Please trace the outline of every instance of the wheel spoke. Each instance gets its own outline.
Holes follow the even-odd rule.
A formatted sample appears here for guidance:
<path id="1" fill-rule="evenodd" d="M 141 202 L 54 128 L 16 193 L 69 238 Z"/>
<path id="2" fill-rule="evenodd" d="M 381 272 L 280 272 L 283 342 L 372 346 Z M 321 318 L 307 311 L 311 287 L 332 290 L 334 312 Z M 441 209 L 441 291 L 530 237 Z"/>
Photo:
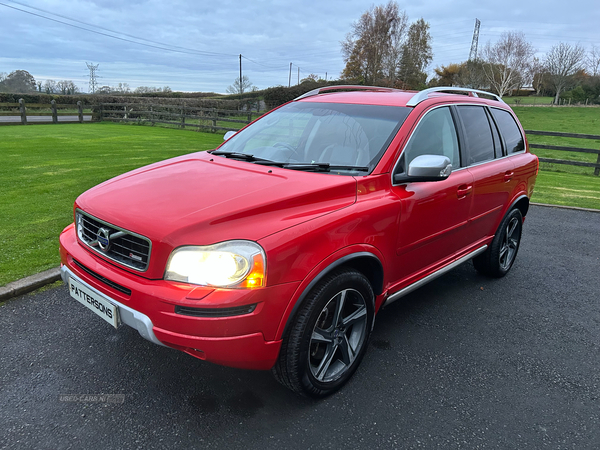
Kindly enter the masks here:
<path id="1" fill-rule="evenodd" d="M 342 312 L 344 307 L 347 291 L 346 289 L 338 294 L 338 298 L 335 307 L 335 311 L 333 319 L 333 325 L 334 327 L 341 323 L 342 316 Z"/>
<path id="2" fill-rule="evenodd" d="M 314 372 L 315 377 L 322 382 L 333 360 L 338 347 L 335 343 L 332 345 L 328 346 L 327 351 L 319 365 Z"/>
<path id="3" fill-rule="evenodd" d="M 354 350 L 351 346 L 346 335 L 344 334 L 339 346 L 340 351 L 341 355 L 341 360 L 345 365 L 346 367 L 350 366 L 356 357 L 356 354 Z"/>
<path id="4" fill-rule="evenodd" d="M 513 219 L 509 224 L 507 227 L 507 231 L 506 233 L 507 239 L 513 238 L 512 237 L 512 236 L 516 229 L 518 224 L 518 220 L 517 219 Z"/>
<path id="5" fill-rule="evenodd" d="M 344 318 L 343 318 L 342 322 L 345 327 L 348 328 L 355 324 L 357 322 L 362 320 L 366 318 L 367 310 L 365 305 L 361 305 L 358 309 L 348 316 Z"/>
<path id="6" fill-rule="evenodd" d="M 311 342 L 314 343 L 324 343 L 329 344 L 333 343 L 333 339 L 330 332 L 327 331 L 319 328 L 315 327 L 311 336 Z"/>

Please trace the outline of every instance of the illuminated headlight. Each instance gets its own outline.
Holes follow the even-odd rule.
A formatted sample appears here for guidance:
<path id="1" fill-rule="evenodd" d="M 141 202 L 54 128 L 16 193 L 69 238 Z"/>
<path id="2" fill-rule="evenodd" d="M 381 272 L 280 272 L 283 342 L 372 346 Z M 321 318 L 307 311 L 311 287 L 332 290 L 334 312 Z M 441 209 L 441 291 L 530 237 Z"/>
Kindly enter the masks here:
<path id="1" fill-rule="evenodd" d="M 165 275 L 165 280 L 179 281 L 199 285 L 235 288 L 254 288 L 263 286 L 265 281 L 266 259 L 263 249 L 256 243 L 251 241 L 235 240 L 207 246 L 186 246 L 175 249 L 172 253 L 167 264 Z"/>

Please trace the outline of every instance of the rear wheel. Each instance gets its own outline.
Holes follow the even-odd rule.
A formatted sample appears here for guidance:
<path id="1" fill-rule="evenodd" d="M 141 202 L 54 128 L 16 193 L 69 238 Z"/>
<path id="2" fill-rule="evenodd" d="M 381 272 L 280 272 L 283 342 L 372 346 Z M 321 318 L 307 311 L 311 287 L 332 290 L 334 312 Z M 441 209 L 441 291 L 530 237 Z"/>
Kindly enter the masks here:
<path id="1" fill-rule="evenodd" d="M 500 225 L 492 242 L 486 251 L 473 259 L 473 263 L 476 270 L 483 274 L 498 278 L 504 276 L 508 273 L 514 262 L 519 248 L 521 238 L 523 218 L 520 210 L 515 208 L 506 215 Z"/>
<path id="2" fill-rule="evenodd" d="M 344 269 L 329 275 L 316 286 L 309 294 L 283 342 L 279 358 L 273 370 L 276 379 L 287 387 L 300 394 L 312 397 L 323 397 L 336 391 L 348 381 L 359 365 L 366 350 L 373 320 L 374 310 L 374 295 L 369 282 L 361 273 L 354 270 Z"/>

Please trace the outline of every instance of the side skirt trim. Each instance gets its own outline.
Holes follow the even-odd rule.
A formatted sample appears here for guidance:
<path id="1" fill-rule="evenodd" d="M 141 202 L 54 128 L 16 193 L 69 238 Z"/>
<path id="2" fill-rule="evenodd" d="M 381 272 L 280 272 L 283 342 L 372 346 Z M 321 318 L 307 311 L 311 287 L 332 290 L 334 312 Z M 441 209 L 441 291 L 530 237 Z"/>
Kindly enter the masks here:
<path id="1" fill-rule="evenodd" d="M 404 288 L 388 297 L 382 306 L 384 307 L 433 280 L 443 275 L 456 267 L 482 253 L 489 247 L 485 245 L 468 254 L 448 265 L 443 267 L 437 271 L 432 273 L 424 278 Z"/>

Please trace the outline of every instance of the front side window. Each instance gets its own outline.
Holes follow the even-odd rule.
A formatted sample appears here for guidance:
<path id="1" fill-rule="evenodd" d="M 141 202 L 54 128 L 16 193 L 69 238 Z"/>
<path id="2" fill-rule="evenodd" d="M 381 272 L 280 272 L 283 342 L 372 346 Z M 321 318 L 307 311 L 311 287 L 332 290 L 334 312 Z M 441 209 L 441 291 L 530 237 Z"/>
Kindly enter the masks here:
<path id="1" fill-rule="evenodd" d="M 274 111 L 234 136 L 222 145 L 216 153 L 226 156 L 232 154 L 252 155 L 255 159 L 245 159 L 259 164 L 268 161 L 286 168 L 308 170 L 312 167 L 336 166 L 341 173 L 350 175 L 365 174 L 373 169 L 411 110 L 406 107 L 308 102 L 293 102 Z"/>
<path id="2" fill-rule="evenodd" d="M 441 155 L 446 156 L 450 159 L 453 169 L 460 168 L 459 148 L 456 130 L 450 109 L 447 107 L 440 107 L 429 112 L 422 118 L 404 150 L 404 165 L 407 169 L 412 160 L 418 156 L 425 155 Z"/>

